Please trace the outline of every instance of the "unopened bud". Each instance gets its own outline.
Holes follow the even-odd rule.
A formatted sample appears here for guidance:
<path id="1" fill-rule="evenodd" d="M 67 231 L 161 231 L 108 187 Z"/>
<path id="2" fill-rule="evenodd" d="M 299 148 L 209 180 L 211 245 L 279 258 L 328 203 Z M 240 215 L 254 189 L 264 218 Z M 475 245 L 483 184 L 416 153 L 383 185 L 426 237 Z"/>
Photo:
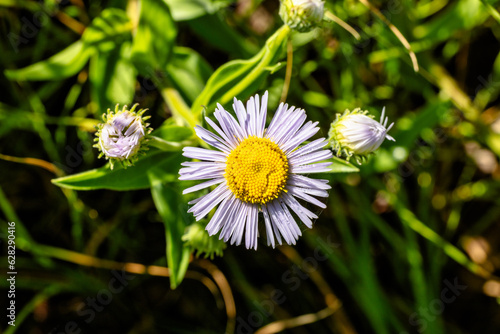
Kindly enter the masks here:
<path id="1" fill-rule="evenodd" d="M 143 117 L 144 112 L 148 109 L 141 109 L 137 112 L 134 111 L 139 104 L 135 104 L 129 111 L 125 105 L 120 111 L 118 103 L 115 108 L 114 112 L 109 109 L 103 116 L 104 123 L 98 124 L 94 147 L 100 150 L 99 158 L 103 156 L 109 160 L 112 168 L 115 162 L 121 162 L 125 167 L 133 165 L 133 163 L 138 157 L 138 153 L 147 150 L 146 144 L 147 140 L 146 136 L 153 130 L 148 128 L 149 124 L 144 122 L 151 116 Z"/>
<path id="2" fill-rule="evenodd" d="M 387 134 L 394 124 L 392 122 L 387 128 L 388 119 L 385 115 L 385 108 L 383 109 L 380 122 L 375 121 L 372 115 L 367 115 L 369 111 L 362 111 L 358 108 L 352 111 L 346 110 L 343 115 L 337 114 L 336 119 L 331 125 L 329 133 L 329 139 L 332 149 L 340 156 L 343 152 L 349 161 L 350 156 L 354 156 L 359 164 L 360 158 L 365 157 L 379 148 L 382 143 L 385 139 L 396 141 L 393 137 Z"/>
<path id="3" fill-rule="evenodd" d="M 323 19 L 324 11 L 324 1 L 316 0 L 282 0 L 279 13 L 285 24 L 300 32 L 307 32 L 321 23 Z"/>

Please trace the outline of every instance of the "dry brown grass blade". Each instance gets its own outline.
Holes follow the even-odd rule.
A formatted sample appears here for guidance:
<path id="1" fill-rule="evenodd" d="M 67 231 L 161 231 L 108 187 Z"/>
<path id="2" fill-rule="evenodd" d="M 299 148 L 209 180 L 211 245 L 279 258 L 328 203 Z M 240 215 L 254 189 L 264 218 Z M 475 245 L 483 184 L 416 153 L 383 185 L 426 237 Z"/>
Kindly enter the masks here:
<path id="1" fill-rule="evenodd" d="M 341 304 L 326 281 L 316 269 L 312 271 L 308 272 L 310 278 L 317 287 L 320 292 L 321 292 L 325 299 L 325 304 L 328 306 L 332 305 L 337 308 L 337 304 Z M 285 246 L 278 249 L 290 260 L 297 265 L 300 265 L 303 261 L 302 257 L 299 254 L 293 247 Z"/>
<path id="2" fill-rule="evenodd" d="M 277 333 L 282 331 L 288 328 L 292 328 L 308 324 L 313 323 L 326 318 L 332 315 L 340 307 L 340 303 L 336 309 L 329 307 L 323 309 L 315 313 L 305 314 L 294 318 L 276 321 L 269 324 L 261 328 L 254 333 L 256 334 L 266 334 Z"/>
<path id="3" fill-rule="evenodd" d="M 236 320 L 236 308 L 234 299 L 232 291 L 228 281 L 223 273 L 214 264 L 207 260 L 202 259 L 196 262 L 199 266 L 207 271 L 212 277 L 221 292 L 226 308 L 227 317 L 226 334 L 230 333 L 234 333 Z"/>
<path id="4" fill-rule="evenodd" d="M 0 159 L 13 162 L 25 164 L 40 167 L 58 176 L 62 176 L 64 173 L 58 168 L 53 164 L 41 159 L 33 158 L 25 158 L 9 156 L 9 155 L 0 154 Z"/>
<path id="5" fill-rule="evenodd" d="M 351 26 L 347 23 L 329 11 L 326 11 L 325 14 L 326 17 L 342 27 L 344 29 L 356 38 L 356 40 L 360 40 L 361 38 L 360 34 Z"/>
<path id="6" fill-rule="evenodd" d="M 254 333 L 258 334 L 264 334 L 277 333 L 288 328 L 292 328 L 309 324 L 322 320 L 336 313 L 342 307 L 342 303 L 336 296 L 325 280 L 318 271 L 312 271 L 308 273 L 310 278 L 324 297 L 327 307 L 315 313 L 311 313 L 288 319 L 280 320 L 271 323 L 261 328 Z M 302 258 L 294 248 L 287 246 L 278 248 L 287 258 L 297 265 L 303 262 Z M 343 333 L 356 333 L 353 327 L 344 315 L 338 313 L 337 323 L 338 329 Z"/>
<path id="7" fill-rule="evenodd" d="M 417 72 L 419 71 L 419 67 L 418 62 L 416 56 L 409 43 L 402 33 L 400 32 L 398 28 L 391 23 L 380 11 L 379 9 L 374 6 L 367 0 L 358 0 L 367 7 L 379 18 L 386 24 L 407 50 L 411 59 L 413 66 L 414 71 Z"/>
<path id="8" fill-rule="evenodd" d="M 56 18 L 63 24 L 76 33 L 80 35 L 82 35 L 86 27 L 81 23 L 62 11 L 60 11 L 55 14 Z"/>
<path id="9" fill-rule="evenodd" d="M 65 261 L 84 266 L 112 270 L 123 270 L 129 273 L 141 275 L 148 275 L 160 277 L 170 277 L 170 272 L 169 268 L 155 265 L 151 265 L 147 266 L 139 263 L 125 262 L 120 262 L 111 260 L 103 259 L 69 250 L 54 247 L 50 246 L 40 245 L 38 247 L 42 252 L 45 255 Z M 211 279 L 199 272 L 190 270 L 187 270 L 185 278 L 198 281 L 206 287 L 211 292 L 215 299 L 218 306 L 221 304 L 219 290 L 216 285 Z"/>

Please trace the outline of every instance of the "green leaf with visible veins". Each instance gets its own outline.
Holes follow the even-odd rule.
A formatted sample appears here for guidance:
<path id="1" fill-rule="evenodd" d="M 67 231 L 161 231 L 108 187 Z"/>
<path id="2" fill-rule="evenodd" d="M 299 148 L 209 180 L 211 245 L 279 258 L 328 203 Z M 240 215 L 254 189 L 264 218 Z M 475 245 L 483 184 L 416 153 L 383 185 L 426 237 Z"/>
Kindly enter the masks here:
<path id="1" fill-rule="evenodd" d="M 72 44 L 60 52 L 51 57 L 46 60 L 30 65 L 24 68 L 13 70 L 5 70 L 5 75 L 11 80 L 16 80 L 20 81 L 27 80 L 33 81 L 50 80 L 57 80 L 66 78 L 75 75 L 84 67 L 92 53 L 94 52 L 94 49 L 87 47 L 81 40 Z"/>
<path id="2" fill-rule="evenodd" d="M 115 164 L 115 168 L 112 170 L 107 166 L 73 175 L 63 177 L 52 180 L 52 183 L 61 187 L 69 188 L 77 190 L 85 190 L 106 189 L 123 191 L 128 190 L 141 189 L 145 189 L 150 187 L 149 173 L 155 172 L 158 180 L 165 182 L 177 182 L 180 165 L 183 159 L 180 152 L 151 151 L 145 156 L 141 158 L 132 166 L 125 169 L 119 164 Z"/>

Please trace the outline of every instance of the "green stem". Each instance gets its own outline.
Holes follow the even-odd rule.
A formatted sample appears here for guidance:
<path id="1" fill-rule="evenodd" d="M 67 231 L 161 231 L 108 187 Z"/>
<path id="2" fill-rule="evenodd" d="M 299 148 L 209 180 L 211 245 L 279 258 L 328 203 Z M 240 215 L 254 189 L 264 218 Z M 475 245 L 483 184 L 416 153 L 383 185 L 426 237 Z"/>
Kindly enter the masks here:
<path id="1" fill-rule="evenodd" d="M 286 101 L 290 85 L 292 73 L 293 63 L 293 47 L 292 43 L 290 39 L 288 39 L 287 46 L 287 58 L 286 69 L 285 80 L 280 101 L 281 102 L 285 103 Z"/>
<path id="2" fill-rule="evenodd" d="M 232 88 L 225 93 L 220 99 L 222 101 L 229 101 L 235 96 L 236 96 L 247 87 L 250 86 L 253 81 L 255 81 L 265 68 L 268 67 L 272 60 L 275 56 L 276 48 L 271 48 L 273 45 L 282 45 L 288 37 L 291 30 L 289 26 L 283 25 L 268 41 L 265 47 L 267 48 L 264 55 L 258 65 L 242 80 Z M 273 49 L 274 52 L 270 52 L 271 49 Z"/>
<path id="3" fill-rule="evenodd" d="M 186 104 L 182 97 L 180 95 L 177 90 L 172 88 L 168 87 L 163 89 L 162 89 L 161 93 L 163 97 L 169 108 L 174 116 L 179 117 L 188 125 L 193 128 L 200 123 L 200 119 L 191 113 L 190 108 Z"/>

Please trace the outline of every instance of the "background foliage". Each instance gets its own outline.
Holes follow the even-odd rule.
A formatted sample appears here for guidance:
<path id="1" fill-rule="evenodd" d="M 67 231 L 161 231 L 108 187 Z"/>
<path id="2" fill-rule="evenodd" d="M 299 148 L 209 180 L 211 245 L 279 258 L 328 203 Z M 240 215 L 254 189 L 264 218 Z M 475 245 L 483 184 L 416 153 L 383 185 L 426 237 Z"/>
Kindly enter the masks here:
<path id="1" fill-rule="evenodd" d="M 3 238 L 5 242 L 7 221 L 16 221 L 17 311 L 16 327 L 1 325 L 5 333 L 69 333 L 73 332 L 112 333 L 276 333 L 498 333 L 500 329 L 500 247 L 499 157 L 500 153 L 500 34 L 498 0 L 373 1 L 371 10 L 365 1 L 327 1 L 326 8 L 359 31 L 359 41 L 337 24 L 326 22 L 323 28 L 304 34 L 290 34 L 278 16 L 279 1 L 155 0 L 131 1 L 27 1 L 0 0 L 1 31 L 0 114 L 0 201 Z M 384 105 L 395 126 L 391 133 L 397 142 L 389 142 L 356 173 L 330 174 L 332 188 L 327 209 L 294 247 L 269 248 L 261 241 L 257 252 L 231 246 L 213 260 L 193 256 L 191 246 L 180 239 L 194 219 L 186 213 L 187 198 L 179 194 L 188 184 L 177 182 L 181 146 L 197 141 L 190 129 L 219 102 L 227 107 L 235 95 L 241 100 L 269 89 L 271 110 L 277 107 L 285 80 L 287 37 L 293 45 L 293 67 L 287 102 L 307 110 L 309 118 L 320 121 L 324 137 L 336 113 L 360 107 L 378 115 Z M 108 107 L 136 102 L 148 109 L 155 134 L 172 144 L 172 152 L 153 151 L 129 170 L 117 168 L 111 175 L 92 145 L 94 126 Z M 385 23 L 374 14 L 378 10 L 403 33 L 418 57 L 419 71 L 415 73 L 408 52 Z M 7 255 L 1 257 L 2 275 L 7 272 Z M 109 285 L 120 277 L 121 289 Z"/>

